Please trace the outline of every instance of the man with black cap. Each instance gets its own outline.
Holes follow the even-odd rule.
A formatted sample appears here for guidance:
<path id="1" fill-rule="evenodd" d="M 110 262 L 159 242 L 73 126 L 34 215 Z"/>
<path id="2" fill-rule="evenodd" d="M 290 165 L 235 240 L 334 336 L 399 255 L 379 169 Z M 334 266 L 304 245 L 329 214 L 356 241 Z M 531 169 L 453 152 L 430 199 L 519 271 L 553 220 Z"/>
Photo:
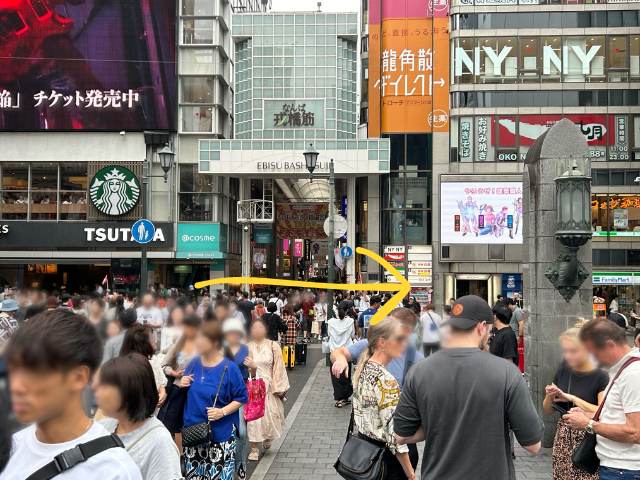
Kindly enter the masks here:
<path id="1" fill-rule="evenodd" d="M 498 480 L 516 480 L 515 471 L 511 455 L 509 428 L 513 431 L 518 442 L 528 451 L 535 454 L 540 450 L 543 431 L 543 424 L 535 409 L 526 383 L 515 365 L 484 351 L 493 319 L 493 313 L 487 302 L 477 296 L 469 295 L 454 301 L 449 319 L 450 337 L 444 349 L 415 365 L 408 375 L 394 417 L 394 429 L 400 443 L 413 443 L 426 440 L 421 474 L 423 480 L 430 479 L 465 480 L 472 478 Z"/>

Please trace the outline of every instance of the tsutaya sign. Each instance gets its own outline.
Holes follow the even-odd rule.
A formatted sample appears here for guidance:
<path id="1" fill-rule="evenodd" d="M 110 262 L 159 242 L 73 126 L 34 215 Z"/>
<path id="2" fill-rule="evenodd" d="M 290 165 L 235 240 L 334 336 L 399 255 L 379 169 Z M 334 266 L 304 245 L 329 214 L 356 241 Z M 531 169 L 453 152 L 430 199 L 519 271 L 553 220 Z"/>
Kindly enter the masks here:
<path id="1" fill-rule="evenodd" d="M 561 57 L 551 46 L 545 45 L 542 52 L 543 75 L 557 74 L 558 71 L 564 74 L 577 73 L 574 67 L 580 68 L 582 74 L 587 75 L 591 73 L 591 64 L 602 47 L 598 45 L 593 45 L 587 48 L 575 45 L 563 45 Z M 482 67 L 481 53 L 485 54 L 492 66 L 492 71 L 485 71 L 484 75 L 499 76 L 505 75 L 505 62 L 514 47 L 504 46 L 499 52 L 488 46 L 478 47 L 473 49 L 473 58 L 463 47 L 456 47 L 454 51 L 454 75 L 458 77 L 470 73 L 480 76 Z"/>

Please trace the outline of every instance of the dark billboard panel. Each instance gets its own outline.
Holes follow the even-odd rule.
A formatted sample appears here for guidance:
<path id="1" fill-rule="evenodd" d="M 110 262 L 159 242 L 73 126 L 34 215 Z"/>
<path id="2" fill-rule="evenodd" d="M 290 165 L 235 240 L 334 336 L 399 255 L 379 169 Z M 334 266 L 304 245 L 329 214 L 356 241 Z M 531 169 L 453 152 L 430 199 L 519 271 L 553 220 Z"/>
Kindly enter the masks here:
<path id="1" fill-rule="evenodd" d="M 139 131 L 147 129 L 175 130 L 176 100 L 176 0 L 0 0 L 0 131 L 78 130 L 99 131 Z"/>

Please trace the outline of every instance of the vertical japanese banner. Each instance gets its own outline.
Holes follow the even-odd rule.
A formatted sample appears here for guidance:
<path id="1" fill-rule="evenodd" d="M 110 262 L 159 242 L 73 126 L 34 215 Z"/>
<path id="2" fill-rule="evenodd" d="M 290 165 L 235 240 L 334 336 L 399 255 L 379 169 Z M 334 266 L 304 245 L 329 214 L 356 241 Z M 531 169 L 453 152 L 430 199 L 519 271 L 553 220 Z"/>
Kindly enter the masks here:
<path id="1" fill-rule="evenodd" d="M 370 5 L 369 52 L 369 137 L 377 137 L 384 133 L 406 133 L 447 132 L 449 125 L 449 55 L 448 2 L 444 0 L 373 0 Z"/>

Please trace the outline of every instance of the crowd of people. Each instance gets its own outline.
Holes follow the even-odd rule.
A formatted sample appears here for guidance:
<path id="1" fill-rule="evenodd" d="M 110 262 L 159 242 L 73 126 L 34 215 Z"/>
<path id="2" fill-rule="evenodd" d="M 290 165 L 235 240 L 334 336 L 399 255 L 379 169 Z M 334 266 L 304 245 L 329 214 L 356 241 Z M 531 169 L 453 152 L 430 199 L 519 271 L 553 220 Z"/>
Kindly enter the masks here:
<path id="1" fill-rule="evenodd" d="M 409 297 L 374 325 L 370 320 L 391 297 L 387 294 L 347 292 L 335 294 L 333 305 L 328 305 L 326 292 L 287 290 L 194 296 L 145 294 L 137 297 L 99 292 L 83 297 L 8 290 L 0 304 L 0 379 L 8 377 L 15 423 L 0 426 L 0 442 L 12 445 L 11 454 L 0 449 L 0 480 L 39 480 L 64 471 L 65 478 L 231 480 L 245 478 L 248 462 L 258 460 L 284 432 L 286 396 L 289 390 L 287 352 L 317 341 L 328 356 L 336 409 L 352 405 L 354 434 L 382 450 L 386 479 L 415 479 L 419 455 L 417 444 L 424 441 L 422 479 L 449 478 L 515 479 L 514 446 L 516 441 L 531 453 L 539 452 L 544 428 L 522 373 L 518 348 L 527 320 L 518 300 L 499 298 L 493 307 L 475 295 L 452 299 L 442 310 Z M 611 320 L 580 320 L 558 338 L 563 361 L 545 390 L 544 413 L 559 415 L 553 451 L 554 480 L 637 479 L 640 474 L 640 366 L 638 349 L 630 346 L 624 330 Z M 588 473 L 577 468 L 572 459 L 575 449 L 591 434 L 596 434 L 599 471 Z M 248 419 L 249 385 L 257 378 L 264 384 L 263 415 Z M 16 430 L 11 443 L 5 435 Z M 9 404 L 0 394 L 0 406 Z"/>

